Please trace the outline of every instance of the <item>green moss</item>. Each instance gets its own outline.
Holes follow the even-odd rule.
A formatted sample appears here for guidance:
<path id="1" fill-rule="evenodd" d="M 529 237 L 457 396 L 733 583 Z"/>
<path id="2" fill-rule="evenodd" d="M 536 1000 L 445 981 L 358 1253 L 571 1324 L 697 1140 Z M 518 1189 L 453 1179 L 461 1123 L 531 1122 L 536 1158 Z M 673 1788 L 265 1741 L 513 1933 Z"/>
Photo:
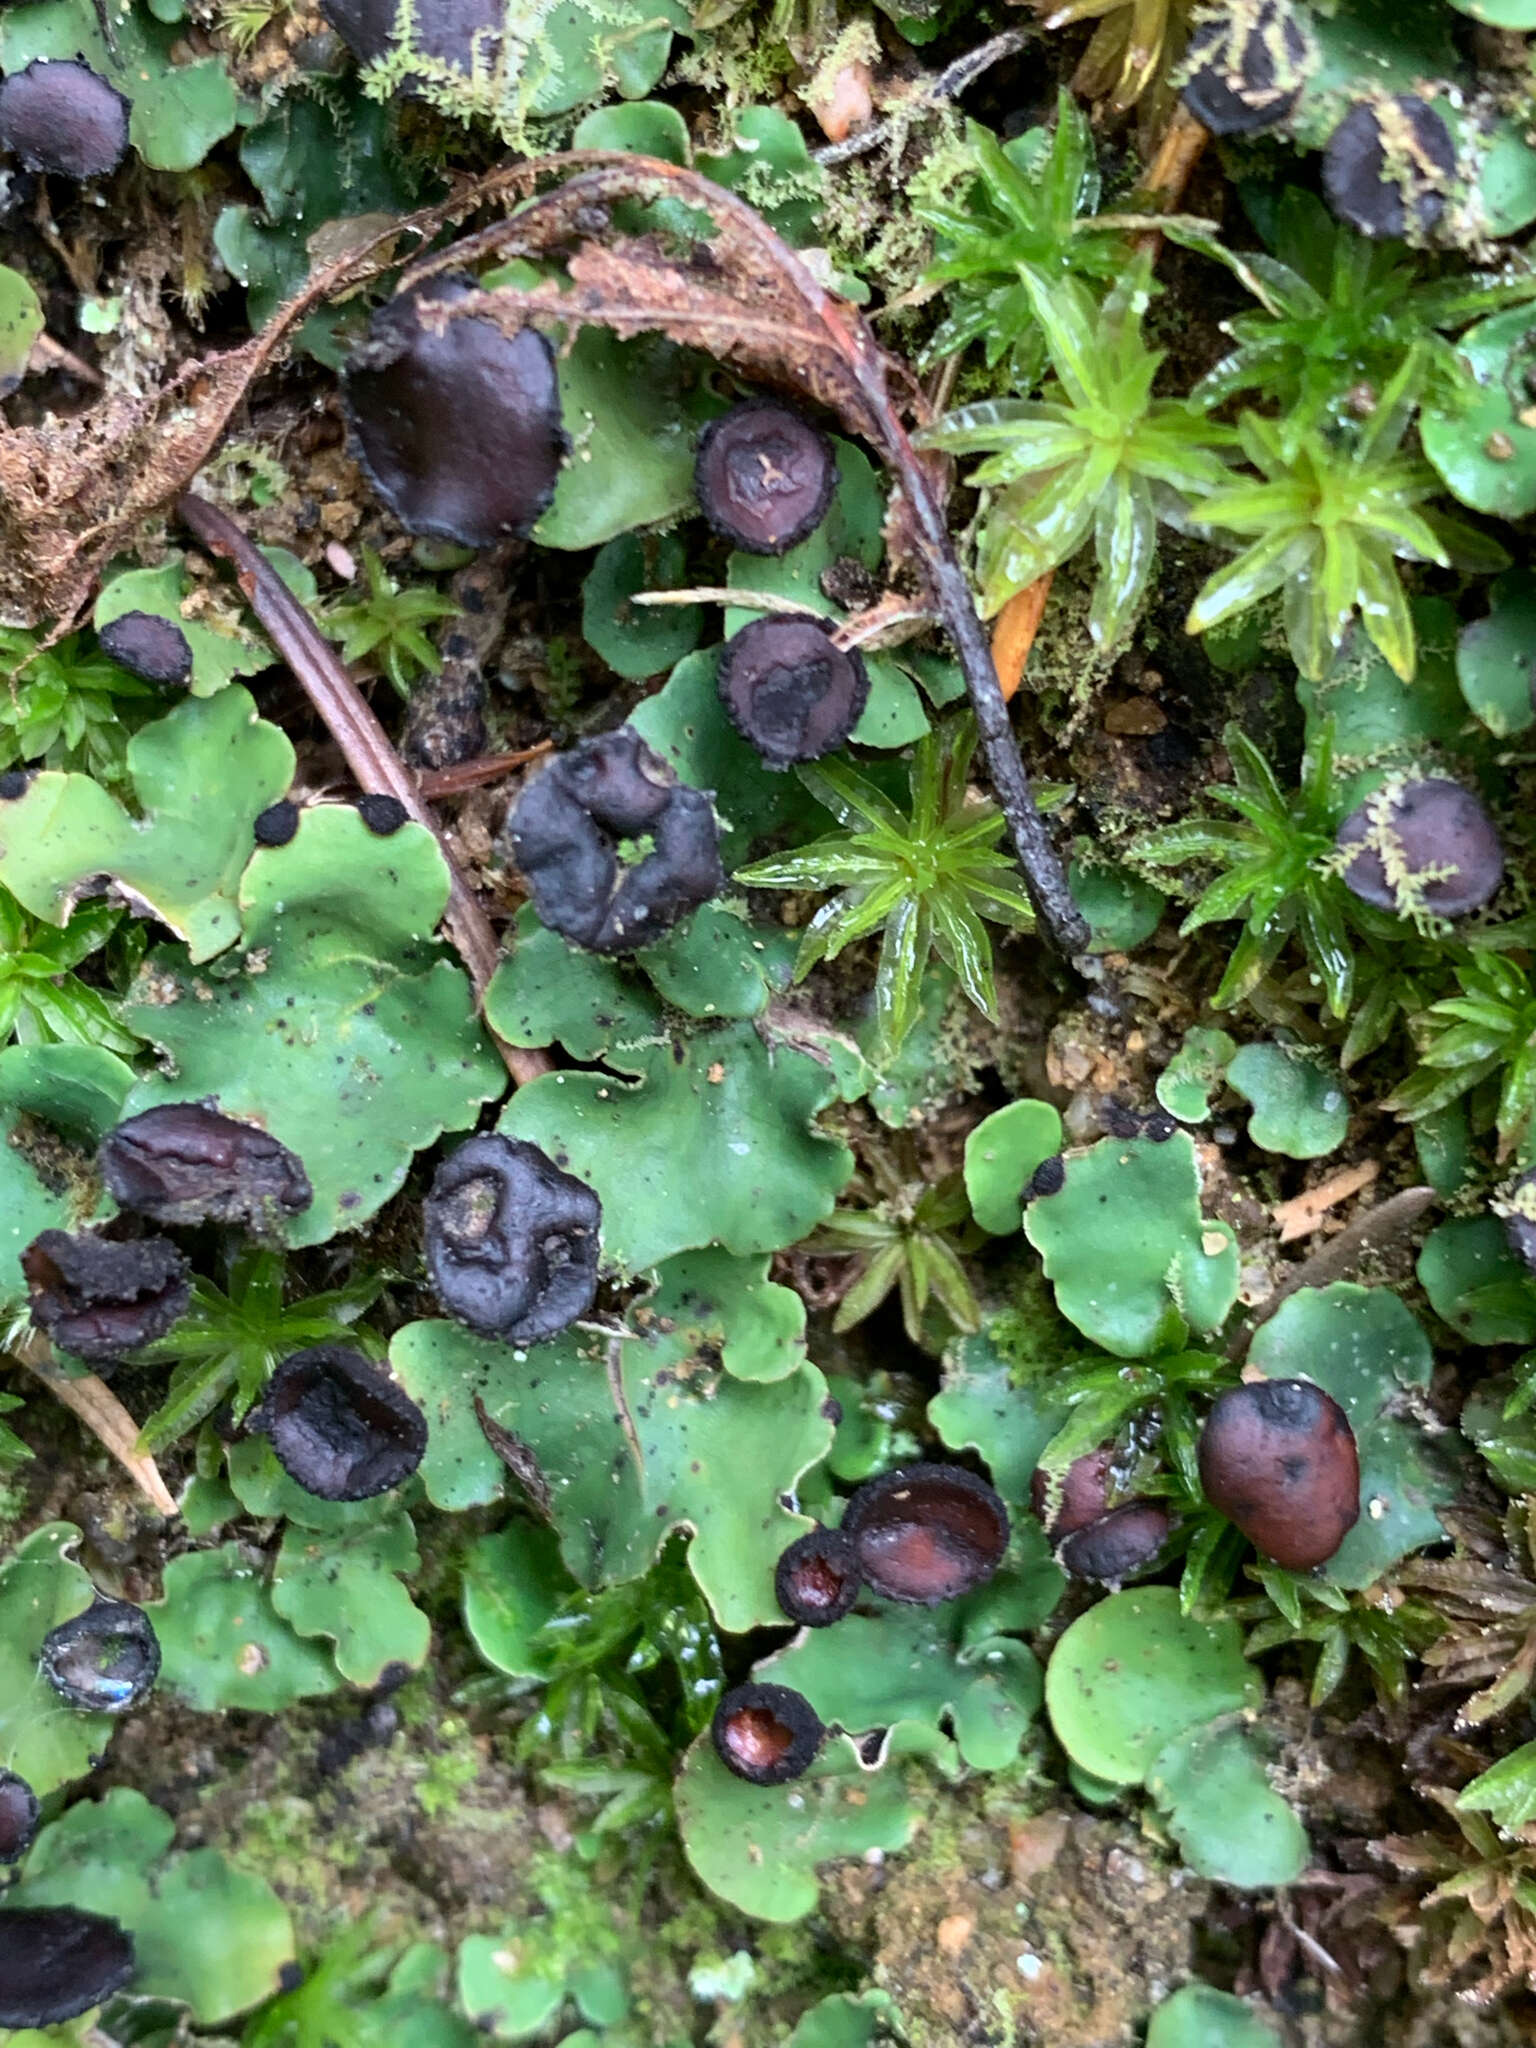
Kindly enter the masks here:
<path id="1" fill-rule="evenodd" d="M 445 1748 L 428 1759 L 426 1771 L 416 1788 L 417 1801 L 430 1818 L 436 1818 L 458 1806 L 462 1792 L 475 1782 L 481 1767 L 480 1757 L 472 1746 L 466 1743 L 458 1748 Z M 467 1734 L 462 1722 L 448 1721 L 441 1724 L 439 1732 L 444 1741 L 449 1743 Z"/>
<path id="2" fill-rule="evenodd" d="M 723 110 L 760 103 L 772 103 L 795 66 L 784 42 L 766 33 L 764 21 L 750 8 L 698 38 L 693 47 L 674 62 L 671 75 L 674 81 L 699 86 L 709 95 L 711 103 Z"/>

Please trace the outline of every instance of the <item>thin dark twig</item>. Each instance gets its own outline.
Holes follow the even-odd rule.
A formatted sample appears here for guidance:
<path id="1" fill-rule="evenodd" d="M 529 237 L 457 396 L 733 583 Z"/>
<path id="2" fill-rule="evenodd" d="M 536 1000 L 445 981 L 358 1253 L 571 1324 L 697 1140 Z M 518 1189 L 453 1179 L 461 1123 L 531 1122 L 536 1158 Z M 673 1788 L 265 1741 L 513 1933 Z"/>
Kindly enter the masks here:
<path id="1" fill-rule="evenodd" d="M 1005 816 L 1026 887 L 1042 924 L 1064 956 L 1086 955 L 1092 934 L 1070 891 L 1065 871 L 1033 797 L 992 656 L 991 648 L 953 545 L 943 507 L 902 427 L 893 419 L 894 438 L 887 457 L 901 479 L 923 541 L 933 593 L 966 682 L 997 800 Z"/>
<path id="2" fill-rule="evenodd" d="M 1040 35 L 1036 27 L 1006 31 L 958 58 L 942 71 L 922 83 L 894 114 L 838 142 L 830 143 L 812 152 L 813 160 L 821 166 L 835 166 L 876 149 L 916 115 L 959 95 L 996 63 L 1024 49 Z"/>
<path id="3" fill-rule="evenodd" d="M 247 535 L 224 511 L 190 491 L 177 501 L 178 514 L 207 551 L 231 564 L 247 602 L 314 706 L 363 791 L 396 796 L 411 817 L 434 834 L 449 871 L 450 893 L 443 929 L 465 963 L 478 996 L 482 997 L 499 961 L 496 936 L 475 895 L 461 875 L 431 811 L 365 699 L 309 615 Z M 549 1070 L 543 1055 L 507 1046 L 496 1041 L 510 1073 L 519 1084 Z"/>

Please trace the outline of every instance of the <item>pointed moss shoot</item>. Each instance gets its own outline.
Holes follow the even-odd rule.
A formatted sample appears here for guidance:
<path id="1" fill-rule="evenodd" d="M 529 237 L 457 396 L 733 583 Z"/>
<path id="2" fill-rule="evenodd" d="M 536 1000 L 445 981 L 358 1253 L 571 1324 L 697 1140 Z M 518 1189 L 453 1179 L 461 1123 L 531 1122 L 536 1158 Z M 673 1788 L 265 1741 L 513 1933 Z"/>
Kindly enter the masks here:
<path id="1" fill-rule="evenodd" d="M 782 856 L 771 856 L 737 871 L 736 880 L 749 885 L 814 890 L 837 886 L 839 892 L 815 914 L 803 937 L 794 969 L 797 981 L 857 940 L 880 932 L 881 946 L 875 979 L 874 1008 L 880 1046 L 887 1056 L 900 1045 L 917 1014 L 924 970 L 933 952 L 954 970 L 971 1001 L 989 1017 L 997 1017 L 989 922 L 1017 932 L 1033 929 L 1033 912 L 1001 847 L 1006 822 L 995 805 L 972 795 L 968 777 L 977 744 L 974 723 L 965 715 L 917 742 L 909 774 L 910 802 L 904 813 L 853 767 L 832 761 L 800 768 L 801 780 L 845 828 Z"/>
<path id="2" fill-rule="evenodd" d="M 981 530 L 979 569 L 983 610 L 990 615 L 1093 538 L 1098 570 L 1088 624 L 1096 645 L 1112 649 L 1128 634 L 1151 582 L 1158 525 L 1218 490 L 1228 479 L 1223 455 L 1237 436 L 1178 400 L 1152 396 L 1164 352 L 1148 347 L 1142 331 L 1153 288 L 1149 255 L 1131 258 L 1101 306 L 1076 278 L 1047 284 L 1026 270 L 1020 279 L 1041 330 L 1054 374 L 1041 399 L 992 399 L 948 413 L 919 443 L 957 454 L 986 456 L 967 481 L 989 493 Z"/>

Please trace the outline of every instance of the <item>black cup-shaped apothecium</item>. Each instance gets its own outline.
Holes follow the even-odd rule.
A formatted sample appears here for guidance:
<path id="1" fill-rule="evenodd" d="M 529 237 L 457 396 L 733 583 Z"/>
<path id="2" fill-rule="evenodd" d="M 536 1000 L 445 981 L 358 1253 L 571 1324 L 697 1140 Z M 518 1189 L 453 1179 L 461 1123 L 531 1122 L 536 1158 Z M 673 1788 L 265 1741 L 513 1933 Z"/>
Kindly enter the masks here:
<path id="1" fill-rule="evenodd" d="M 39 1657 L 39 1670 L 67 1704 L 85 1711 L 121 1715 L 135 1706 L 151 1691 L 160 1670 L 161 1652 L 155 1631 L 145 1611 L 127 1602 L 99 1599 L 84 1613 L 56 1627 L 45 1637 Z"/>
<path id="2" fill-rule="evenodd" d="M 42 1232 L 21 1255 L 20 1262 L 29 1287 L 31 1321 L 60 1348 L 90 1363 L 108 1363 L 165 1335 L 187 1306 L 190 1296 L 189 1265 L 183 1254 L 166 1239 L 155 1238 L 119 1243 L 91 1233 Z"/>
<path id="3" fill-rule="evenodd" d="M 109 1191 L 121 1205 L 165 1224 L 186 1225 L 207 1221 L 268 1226 L 309 1206 L 313 1194 L 300 1158 L 259 1127 L 224 1116 L 204 1104 L 188 1102 L 151 1108 L 117 1126 L 102 1143 L 98 1160 Z"/>
<path id="4" fill-rule="evenodd" d="M 13 1865 L 25 1855 L 36 1836 L 39 1819 L 39 1803 L 30 1783 L 9 1769 L 0 1769 L 0 1866 Z"/>
<path id="5" fill-rule="evenodd" d="M 708 794 L 678 783 L 670 767 L 627 725 L 566 750 L 533 776 L 518 799 L 506 829 L 509 854 L 523 875 L 541 921 L 578 946 L 609 955 L 633 951 L 658 939 L 688 912 L 720 892 L 725 879 L 719 851 L 719 826 Z"/>
<path id="6" fill-rule="evenodd" d="M 714 530 L 738 549 L 760 555 L 779 556 L 809 536 L 825 517 L 837 482 L 835 452 L 827 436 L 799 413 L 776 401 L 757 399 L 740 403 L 707 425 L 699 438 L 694 485 L 701 508 Z"/>
<path id="7" fill-rule="evenodd" d="M 122 614 L 98 629 L 99 646 L 115 663 L 141 679 L 163 685 L 186 685 L 191 679 L 194 655 L 186 634 L 174 622 L 158 614 L 132 610 Z"/>
<path id="8" fill-rule="evenodd" d="M 1217 136 L 1255 133 L 1283 122 L 1296 105 L 1312 54 L 1312 45 L 1288 0 L 1259 0 L 1258 7 L 1242 6 L 1199 21 L 1191 37 L 1182 96 L 1188 109 Z"/>
<path id="9" fill-rule="evenodd" d="M 590 1308 L 596 1291 L 602 1205 L 589 1185 L 558 1168 L 535 1144 L 492 1133 L 476 1136 L 458 1147 L 438 1168 L 425 1207 L 425 1257 L 434 1290 L 448 1313 L 472 1328 L 514 1343 L 536 1343 L 555 1335 Z"/>
<path id="10" fill-rule="evenodd" d="M 478 547 L 528 533 L 552 499 L 566 446 L 553 350 L 532 327 L 508 335 L 492 320 L 479 316 L 448 318 L 445 313 L 477 288 L 467 275 L 440 276 L 388 303 L 374 316 L 368 336 L 349 357 L 344 380 L 345 406 L 356 446 L 374 490 L 409 532 Z"/>
<path id="11" fill-rule="evenodd" d="M 1489 901 L 1500 885 L 1504 869 L 1502 850 L 1492 820 L 1477 797 L 1449 778 L 1427 777 L 1389 785 L 1358 806 L 1339 827 L 1335 843 L 1348 858 L 1342 872 L 1345 885 L 1365 903 L 1404 916 L 1419 908 L 1447 918 L 1465 915 Z"/>
<path id="12" fill-rule="evenodd" d="M 775 1575 L 775 1591 L 780 1608 L 789 1619 L 804 1627 L 826 1627 L 843 1618 L 853 1607 L 861 1590 L 862 1578 L 855 1546 L 841 1530 L 819 1527 L 793 1542 L 779 1557 Z"/>
<path id="13" fill-rule="evenodd" d="M 1072 1577 L 1117 1584 L 1148 1568 L 1162 1551 L 1173 1528 L 1172 1515 L 1162 1503 L 1133 1498 L 1072 1532 L 1058 1545 L 1057 1560 Z"/>
<path id="14" fill-rule="evenodd" d="M 933 1605 L 965 1593 L 989 1579 L 1002 1561 L 1009 1537 L 1008 1517 L 1002 1499 L 987 1482 L 965 1468 L 948 1464 L 924 1463 L 896 1470 L 866 1482 L 851 1496 L 841 1528 L 853 1542 L 864 1580 L 879 1596 L 910 1604 Z"/>
<path id="15" fill-rule="evenodd" d="M 414 53 L 469 75 L 475 67 L 477 56 L 482 66 L 493 64 L 501 36 L 505 10 L 498 0 L 415 0 L 411 10 L 411 47 Z M 372 63 L 389 54 L 397 40 L 397 26 L 402 14 L 401 0 L 322 0 L 321 12 L 361 63 Z M 418 90 L 418 81 L 407 78 L 400 89 L 410 94 Z"/>
<path id="16" fill-rule="evenodd" d="M 1109 1509 L 1114 1447 L 1110 1442 L 1074 1460 L 1059 1478 L 1059 1493 L 1055 1513 L 1050 1512 L 1053 1491 L 1051 1474 L 1039 1467 L 1031 1479 L 1031 1507 L 1051 1536 L 1064 1537 L 1100 1518 Z"/>
<path id="17" fill-rule="evenodd" d="M 39 2028 L 60 2024 L 90 2010 L 130 1984 L 137 1966 L 132 1939 L 115 1920 L 72 1907 L 7 1908 L 0 1904 L 0 2028 Z"/>
<path id="18" fill-rule="evenodd" d="M 733 1774 L 759 1786 L 777 1785 L 802 1776 L 815 1759 L 825 1735 L 824 1725 L 803 1694 L 778 1684 L 747 1683 L 726 1692 L 715 1711 L 711 1733 L 717 1755 Z"/>
<path id="19" fill-rule="evenodd" d="M 811 615 L 774 615 L 752 621 L 735 634 L 722 651 L 718 672 L 719 698 L 735 728 L 772 768 L 815 759 L 846 743 L 862 715 L 869 695 L 869 678 L 860 655 L 837 648 L 825 622 Z"/>
<path id="20" fill-rule="evenodd" d="M 1210 1503 L 1230 1519 L 1264 1556 L 1290 1570 L 1306 1571 L 1332 1558 L 1359 1517 L 1360 1486 L 1357 1444 L 1345 1411 L 1326 1392 L 1307 1380 L 1251 1381 L 1220 1395 L 1202 1429 L 1198 1453 L 1201 1484 Z"/>
<path id="21" fill-rule="evenodd" d="M 367 1500 L 398 1486 L 418 1468 L 427 1448 L 428 1430 L 423 1412 L 389 1375 L 359 1355 L 337 1346 L 322 1345 L 294 1354 L 277 1367 L 256 1410 L 246 1419 L 249 1430 L 266 1435 L 281 1466 L 300 1487 L 318 1498 L 340 1502 Z"/>
<path id="22" fill-rule="evenodd" d="M 0 149 L 14 157 L 26 170 L 82 180 L 109 175 L 121 161 L 128 144 L 130 102 L 80 60 L 72 59 L 37 59 L 0 82 Z"/>
<path id="23" fill-rule="evenodd" d="M 1425 233 L 1435 228 L 1445 209 L 1445 189 L 1456 168 L 1455 144 L 1446 123 L 1427 101 L 1412 94 L 1398 97 L 1357 101 L 1330 137 L 1323 156 L 1323 187 L 1334 214 L 1366 236 L 1396 238 L 1412 232 Z"/>

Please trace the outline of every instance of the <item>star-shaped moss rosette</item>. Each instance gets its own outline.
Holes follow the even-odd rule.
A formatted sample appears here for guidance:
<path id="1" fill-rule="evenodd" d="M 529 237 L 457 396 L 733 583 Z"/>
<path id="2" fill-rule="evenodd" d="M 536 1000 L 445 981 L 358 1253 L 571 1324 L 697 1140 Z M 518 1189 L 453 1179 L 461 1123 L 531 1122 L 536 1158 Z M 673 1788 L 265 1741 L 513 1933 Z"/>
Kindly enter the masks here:
<path id="1" fill-rule="evenodd" d="M 416 1322 L 397 1333 L 390 1348 L 393 1371 L 427 1415 L 431 1439 L 420 1472 L 433 1505 L 453 1512 L 488 1503 L 506 1491 L 506 1471 L 476 1418 L 476 1400 L 492 1423 L 516 1437 L 542 1477 L 564 1564 L 587 1589 L 627 1582 L 648 1569 L 672 1529 L 691 1530 L 690 1567 L 722 1627 L 737 1632 L 782 1621 L 772 1586 L 778 1556 L 811 1522 L 786 1507 L 803 1475 L 824 1458 L 833 1439 L 823 1375 L 808 1362 L 771 1381 L 738 1378 L 727 1367 L 733 1357 L 758 1367 L 762 1354 L 753 1303 L 759 1262 L 743 1259 L 740 1287 L 721 1287 L 718 1267 L 711 1279 L 717 1304 L 730 1304 L 728 1321 L 657 1312 L 691 1293 L 690 1259 L 679 1259 L 659 1273 L 660 1287 L 611 1332 L 579 1326 L 544 1344 L 518 1350 L 445 1321 Z"/>
<path id="2" fill-rule="evenodd" d="M 157 948 L 147 959 L 123 1009 L 131 1027 L 161 1047 L 173 1070 L 141 1080 L 125 1107 L 128 1116 L 161 1103 L 211 1099 L 223 1114 L 256 1122 L 302 1158 L 315 1198 L 283 1227 L 289 1245 L 311 1245 L 366 1222 L 400 1187 L 414 1151 L 473 1123 L 480 1104 L 502 1092 L 506 1075 L 474 1018 L 469 983 L 432 937 L 448 899 L 448 868 L 426 828 L 407 823 L 390 837 L 386 854 L 353 809 L 336 806 L 308 810 L 288 845 L 256 852 L 239 884 L 242 949 L 202 975 L 181 948 Z M 237 693 L 231 688 L 202 708 L 213 709 Z"/>
<path id="3" fill-rule="evenodd" d="M 506 1135 L 531 1141 L 596 1190 L 602 1202 L 604 1263 L 624 1274 L 640 1273 L 681 1252 L 716 1244 L 741 1257 L 796 1243 L 829 1213 L 854 1164 L 847 1148 L 813 1129 L 815 1114 L 862 1081 L 862 1061 L 850 1045 L 796 1042 L 793 1024 L 777 1024 L 769 1000 L 783 963 L 780 945 L 723 909 L 708 906 L 678 932 L 628 965 L 576 952 L 523 913 L 513 956 L 500 968 L 486 996 L 486 1021 L 512 1045 L 542 1045 L 558 1039 L 578 1059 L 604 1062 L 604 1069 L 550 1073 L 519 1089 L 500 1121 Z"/>
<path id="4" fill-rule="evenodd" d="M 86 886 L 106 874 L 129 903 L 156 916 L 186 942 L 192 962 L 206 961 L 232 944 L 241 931 L 236 892 L 254 845 L 253 820 L 286 792 L 293 774 L 294 750 L 284 733 L 259 718 L 248 691 L 233 683 L 209 700 L 189 699 L 133 736 L 127 746 L 127 764 L 140 814 L 134 817 L 101 784 L 82 774 L 46 770 L 32 777 L 23 793 L 0 804 L 0 881 L 35 915 L 63 925 Z"/>

